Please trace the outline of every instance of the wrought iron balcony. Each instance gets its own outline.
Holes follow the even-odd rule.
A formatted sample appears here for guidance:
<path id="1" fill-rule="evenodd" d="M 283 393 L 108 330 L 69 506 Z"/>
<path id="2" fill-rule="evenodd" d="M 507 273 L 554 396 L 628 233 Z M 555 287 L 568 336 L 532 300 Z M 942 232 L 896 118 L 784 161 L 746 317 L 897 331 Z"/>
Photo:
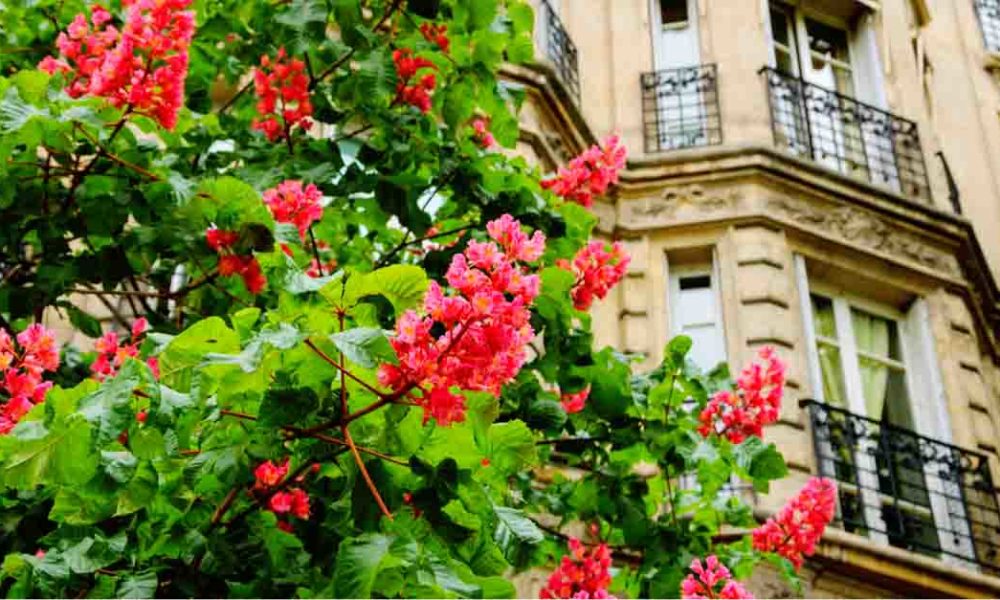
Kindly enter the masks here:
<path id="1" fill-rule="evenodd" d="M 925 164 L 916 123 L 830 90 L 806 82 L 799 78 L 768 68 L 763 68 L 768 84 L 774 141 L 777 146 L 795 155 L 807 158 L 839 172 L 890 188 L 919 202 L 930 202 L 930 193 Z"/>
<path id="2" fill-rule="evenodd" d="M 975 8 L 986 49 L 991 52 L 1000 53 L 1000 0 L 974 0 Z"/>
<path id="3" fill-rule="evenodd" d="M 641 75 L 643 123 L 645 152 L 651 153 L 682 148 L 720 144 L 722 139 L 717 86 L 717 73 L 715 64 L 710 64 L 645 73 Z"/>
<path id="4" fill-rule="evenodd" d="M 538 36 L 538 45 L 543 50 L 545 58 L 549 60 L 574 101 L 579 105 L 580 97 L 580 84 L 577 48 L 564 27 L 558 14 L 547 0 L 539 0 L 538 23 L 536 29 Z"/>
<path id="5" fill-rule="evenodd" d="M 848 531 L 915 552 L 940 558 L 948 563 L 994 575 L 1000 575 L 1000 510 L 986 455 L 941 442 L 813 400 L 803 400 L 800 404 L 808 410 L 813 432 L 815 454 L 820 475 L 838 480 L 837 525 Z"/>

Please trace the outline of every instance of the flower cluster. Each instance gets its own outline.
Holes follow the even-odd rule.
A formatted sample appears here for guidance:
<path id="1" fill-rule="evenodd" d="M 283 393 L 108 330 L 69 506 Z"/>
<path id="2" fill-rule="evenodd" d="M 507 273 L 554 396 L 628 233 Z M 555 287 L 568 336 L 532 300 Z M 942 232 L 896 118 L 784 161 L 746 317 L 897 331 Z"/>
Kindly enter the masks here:
<path id="1" fill-rule="evenodd" d="M 516 376 L 527 357 L 526 346 L 535 334 L 530 324 L 530 307 L 540 290 L 540 279 L 522 264 L 537 261 L 544 251 L 545 239 L 540 231 L 529 237 L 509 214 L 486 224 L 492 242 L 470 241 L 464 253 L 455 255 L 446 273 L 446 279 L 456 293 L 447 295 L 435 281 L 431 283 L 424 299 L 425 317 L 410 309 L 399 318 L 392 344 L 399 359 L 399 365 L 383 364 L 379 372 L 380 382 L 402 396 L 416 389 L 423 393 L 414 401 L 424 409 L 424 422 L 432 418 L 442 426 L 465 419 L 465 399 L 451 389 L 486 391 L 499 396 L 501 387 Z M 437 335 L 431 331 L 436 325 L 444 332 Z"/>
<path id="2" fill-rule="evenodd" d="M 136 320 L 132 325 L 130 343 L 124 343 L 114 331 L 108 332 L 98 339 L 95 345 L 95 349 L 98 355 L 90 367 L 91 372 L 96 380 L 101 381 L 108 377 L 114 377 L 119 369 L 127 359 L 137 357 L 139 353 L 139 347 L 148 328 L 148 321 L 143 317 Z M 149 357 L 146 362 L 153 372 L 155 377 L 159 377 L 157 357 Z"/>
<path id="3" fill-rule="evenodd" d="M 303 185 L 301 181 L 293 180 L 287 180 L 280 183 L 274 188 L 266 190 L 263 194 L 263 200 L 277 222 L 294 224 L 297 228 L 301 239 L 305 241 L 310 225 L 322 217 L 323 211 L 321 203 L 322 195 L 319 189 L 313 184 Z"/>
<path id="4" fill-rule="evenodd" d="M 474 132 L 473 137 L 478 144 L 484 149 L 489 149 L 496 145 L 496 140 L 492 133 L 488 129 L 489 124 L 487 119 L 480 117 L 473 120 L 472 125 Z"/>
<path id="5" fill-rule="evenodd" d="M 570 161 L 567 167 L 561 168 L 555 177 L 541 182 L 542 187 L 569 201 L 588 207 L 592 206 L 594 197 L 603 195 L 611 184 L 617 183 L 619 171 L 625 167 L 626 151 L 617 135 L 612 135 L 606 139 L 602 147 L 592 146 L 581 154 Z"/>
<path id="6" fill-rule="evenodd" d="M 801 567 L 805 556 L 812 555 L 826 527 L 834 517 L 836 502 L 836 484 L 830 479 L 813 477 L 807 483 L 781 510 L 752 532 L 752 544 L 755 549 L 766 552 L 773 552 L 789 560 L 797 569 Z"/>
<path id="7" fill-rule="evenodd" d="M 429 42 L 436 44 L 443 53 L 449 53 L 450 41 L 447 35 L 448 26 L 443 24 L 437 25 L 427 22 L 420 25 L 420 31 L 424 38 Z"/>
<path id="8" fill-rule="evenodd" d="M 405 48 L 393 51 L 393 59 L 398 77 L 397 90 L 397 101 L 416 107 L 423 113 L 430 112 L 431 102 L 430 94 L 436 86 L 436 77 L 434 73 L 427 73 L 416 80 L 417 72 L 423 69 L 437 69 L 432 62 L 424 58 L 413 56 L 412 50 Z"/>
<path id="9" fill-rule="evenodd" d="M 48 56 L 39 63 L 39 68 L 51 74 L 58 72 L 67 73 L 70 78 L 66 91 L 72 97 L 90 95 L 106 98 L 116 107 L 126 106 L 150 116 L 167 129 L 173 129 L 177 121 L 177 114 L 184 102 L 184 88 L 189 62 L 188 50 L 195 30 L 194 12 L 186 10 L 192 0 L 123 0 L 122 5 L 127 8 L 125 23 L 121 31 L 111 24 L 112 15 L 100 5 L 91 6 L 89 23 L 83 14 L 78 14 L 65 32 L 59 34 L 56 43 L 60 53 L 60 58 Z"/>
<path id="10" fill-rule="evenodd" d="M 230 276 L 237 275 L 241 277 L 248 291 L 253 294 L 259 294 L 267 284 L 259 263 L 253 255 L 238 255 L 234 253 L 234 247 L 239 239 L 239 233 L 235 231 L 227 231 L 211 227 L 206 232 L 206 243 L 219 254 L 218 270 L 220 276 Z"/>
<path id="11" fill-rule="evenodd" d="M 776 421 L 779 415 L 785 380 L 786 366 L 772 347 L 764 347 L 758 353 L 759 362 L 752 363 L 743 370 L 737 381 L 738 392 L 723 390 L 716 393 L 699 416 L 700 423 L 699 431 L 705 438 L 714 433 L 725 436 L 733 443 L 739 443 L 750 436 L 761 436 L 763 427 Z"/>
<path id="12" fill-rule="evenodd" d="M 592 388 L 589 385 L 576 393 L 565 393 L 561 394 L 560 399 L 562 405 L 566 413 L 571 414 L 579 412 L 583 410 Z"/>
<path id="13" fill-rule="evenodd" d="M 0 403 L 0 435 L 8 433 L 33 406 L 44 401 L 47 392 L 54 384 L 42 380 L 44 372 L 54 372 L 59 367 L 59 354 L 54 334 L 40 324 L 33 324 L 16 336 L 16 344 L 7 331 L 0 328 L 0 392 L 7 396 L 6 402 Z"/>
<path id="14" fill-rule="evenodd" d="M 300 488 L 292 487 L 285 490 L 276 488 L 281 485 L 288 474 L 288 459 L 278 466 L 269 460 L 259 465 L 254 471 L 255 481 L 253 491 L 258 493 L 267 499 L 267 508 L 279 516 L 279 526 L 286 531 L 290 530 L 290 524 L 282 518 L 288 515 L 305 520 L 310 518 L 310 502 L 308 494 Z M 304 480 L 303 475 L 295 479 L 300 482 Z"/>
<path id="15" fill-rule="evenodd" d="M 589 310 L 595 299 L 603 299 L 607 294 L 625 275 L 631 259 L 620 242 L 611 243 L 610 250 L 604 242 L 595 240 L 590 242 L 580 250 L 571 262 L 563 260 L 558 261 L 557 265 L 575 274 L 576 278 L 571 294 L 575 307 L 580 310 Z"/>
<path id="16" fill-rule="evenodd" d="M 690 570 L 694 573 L 689 575 L 682 581 L 681 588 L 682 598 L 688 600 L 726 599 L 754 599 L 753 595 L 739 582 L 733 579 L 730 571 L 726 566 L 719 562 L 715 555 L 706 556 L 704 567 L 699 559 L 694 559 L 690 565 Z"/>
<path id="17" fill-rule="evenodd" d="M 611 581 L 609 570 L 611 563 L 610 550 L 604 542 L 589 550 L 576 538 L 570 538 L 568 544 L 571 555 L 563 556 L 560 564 L 549 577 L 546 585 L 541 591 L 539 597 L 543 599 L 606 599 L 615 597 L 608 594 L 607 588 Z"/>
<path id="18" fill-rule="evenodd" d="M 266 55 L 261 56 L 260 65 L 254 72 L 254 85 L 258 100 L 256 108 L 260 116 L 253 121 L 252 128 L 263 132 L 270 142 L 274 142 L 285 138 L 290 135 L 291 129 L 297 125 L 307 131 L 313 123 L 309 118 L 313 112 L 309 91 L 309 81 L 305 71 L 305 63 L 298 59 L 288 59 L 284 48 L 280 48 L 273 60 Z"/>

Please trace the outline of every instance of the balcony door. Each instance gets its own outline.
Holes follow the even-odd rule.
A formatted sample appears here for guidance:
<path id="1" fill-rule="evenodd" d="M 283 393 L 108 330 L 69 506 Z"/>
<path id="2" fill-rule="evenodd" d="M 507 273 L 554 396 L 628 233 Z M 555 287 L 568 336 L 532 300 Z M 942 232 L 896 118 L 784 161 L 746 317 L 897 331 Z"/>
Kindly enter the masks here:
<path id="1" fill-rule="evenodd" d="M 831 18 L 819 13 L 806 12 L 780 2 L 772 2 L 770 11 L 772 66 L 783 73 L 800 79 L 799 86 L 788 91 L 782 101 L 789 105 L 780 107 L 787 114 L 795 114 L 794 123 L 785 127 L 790 147 L 827 167 L 845 174 L 875 181 L 899 190 L 898 171 L 894 152 L 897 142 L 891 124 L 877 108 L 884 107 L 885 101 L 870 15 L 864 14 L 850 21 Z"/>
<path id="2" fill-rule="evenodd" d="M 698 0 L 650 0 L 654 58 L 654 65 L 658 75 L 652 79 L 657 95 L 658 148 L 669 149 L 705 145 L 709 143 L 704 103 L 702 99 L 702 81 L 697 67 L 701 64 L 698 30 Z"/>
<path id="3" fill-rule="evenodd" d="M 930 437 L 949 439 L 938 379 L 925 305 L 918 299 L 908 313 L 807 280 L 803 259 L 795 259 L 810 351 L 811 382 L 816 399 L 831 407 L 822 441 L 817 437 L 817 454 L 820 472 L 839 481 L 839 519 L 846 530 L 886 543 L 968 566 L 974 555 L 970 526 L 962 501 L 960 466 L 941 457 Z"/>

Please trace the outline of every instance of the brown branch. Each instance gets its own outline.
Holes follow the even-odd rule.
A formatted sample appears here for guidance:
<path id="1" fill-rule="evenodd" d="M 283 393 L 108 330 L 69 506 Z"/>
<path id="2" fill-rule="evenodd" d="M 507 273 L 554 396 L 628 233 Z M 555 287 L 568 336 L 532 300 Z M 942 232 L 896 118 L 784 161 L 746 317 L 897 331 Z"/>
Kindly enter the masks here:
<path id="1" fill-rule="evenodd" d="M 408 246 L 446 236 L 462 232 L 474 226 L 472 225 L 467 225 L 458 228 L 428 236 L 426 236 L 409 241 L 407 239 L 410 232 L 408 231 L 402 242 L 401 242 L 375 263 L 375 269 L 385 265 L 386 261 L 399 252 Z"/>
<path id="2" fill-rule="evenodd" d="M 229 416 L 245 420 L 257 421 L 257 417 L 244 413 L 230 410 L 226 409 L 221 409 L 220 413 L 225 416 Z"/>
<path id="3" fill-rule="evenodd" d="M 303 343 L 308 347 L 314 351 L 318 356 L 326 362 L 340 371 L 344 375 L 350 378 L 381 398 L 389 397 L 389 395 L 379 390 L 348 371 L 340 364 L 316 346 L 315 343 L 308 339 Z"/>
<path id="4" fill-rule="evenodd" d="M 240 491 L 244 488 L 244 484 L 238 484 L 232 488 L 223 501 L 217 508 L 212 517 L 210 525 L 210 529 L 218 526 L 225 514 L 231 507 Z"/>
<path id="5" fill-rule="evenodd" d="M 293 428 L 296 432 L 301 434 L 305 437 L 313 438 L 322 441 L 343 447 L 349 447 L 349 444 L 344 440 L 331 436 L 320 433 L 307 433 L 303 429 Z M 401 466 L 408 466 L 408 463 L 405 461 L 366 447 L 355 445 L 358 451 L 367 454 L 374 456 Z"/>
<path id="6" fill-rule="evenodd" d="M 233 106 L 237 99 L 241 97 L 254 83 L 253 77 L 246 83 L 218 109 L 217 113 L 221 115 L 229 110 Z"/>

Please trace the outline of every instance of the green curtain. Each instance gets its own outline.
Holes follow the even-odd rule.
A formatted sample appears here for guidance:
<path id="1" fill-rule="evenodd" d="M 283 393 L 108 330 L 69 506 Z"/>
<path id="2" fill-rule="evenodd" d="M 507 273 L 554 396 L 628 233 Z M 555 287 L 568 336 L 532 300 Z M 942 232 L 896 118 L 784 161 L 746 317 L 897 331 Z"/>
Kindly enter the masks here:
<path id="1" fill-rule="evenodd" d="M 890 332 L 889 322 L 884 319 L 856 311 L 852 311 L 852 320 L 856 343 L 859 350 L 880 357 L 889 357 Z M 872 419 L 881 420 L 885 406 L 889 377 L 889 368 L 881 364 L 859 356 L 859 364 L 867 416 Z"/>

